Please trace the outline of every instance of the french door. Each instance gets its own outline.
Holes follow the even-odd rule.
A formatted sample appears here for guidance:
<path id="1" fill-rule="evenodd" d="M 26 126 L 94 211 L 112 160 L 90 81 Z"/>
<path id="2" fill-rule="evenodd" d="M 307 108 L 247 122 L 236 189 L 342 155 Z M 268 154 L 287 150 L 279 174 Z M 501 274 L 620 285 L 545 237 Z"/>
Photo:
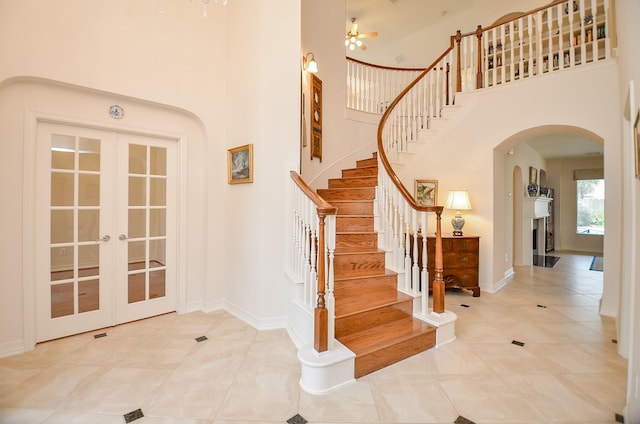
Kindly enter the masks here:
<path id="1" fill-rule="evenodd" d="M 36 226 L 37 242 L 36 297 L 36 341 L 42 341 L 100 328 L 176 310 L 176 204 L 177 142 L 154 137 L 49 123 L 38 123 L 37 160 Z"/>

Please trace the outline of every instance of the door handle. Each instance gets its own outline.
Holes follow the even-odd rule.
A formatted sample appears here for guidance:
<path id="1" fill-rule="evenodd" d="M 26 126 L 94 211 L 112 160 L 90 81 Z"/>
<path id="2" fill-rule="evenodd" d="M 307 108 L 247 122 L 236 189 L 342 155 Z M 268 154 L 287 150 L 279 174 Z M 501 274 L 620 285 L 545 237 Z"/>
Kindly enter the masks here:
<path id="1" fill-rule="evenodd" d="M 123 241 L 128 239 L 128 237 L 124 234 L 120 234 L 118 238 L 119 238 L 119 240 Z"/>
<path id="2" fill-rule="evenodd" d="M 103 236 L 103 237 L 96 240 L 95 241 L 95 242 L 99 242 L 103 241 L 106 242 L 110 241 L 110 236 L 108 235 L 107 235 Z"/>

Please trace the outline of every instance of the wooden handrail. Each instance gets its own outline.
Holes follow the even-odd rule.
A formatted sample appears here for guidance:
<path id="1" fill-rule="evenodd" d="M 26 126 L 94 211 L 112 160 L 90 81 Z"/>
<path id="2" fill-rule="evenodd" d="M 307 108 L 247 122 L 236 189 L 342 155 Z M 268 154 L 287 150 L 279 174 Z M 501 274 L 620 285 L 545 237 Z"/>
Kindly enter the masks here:
<path id="1" fill-rule="evenodd" d="M 487 31 L 489 30 L 517 20 L 523 17 L 548 9 L 552 7 L 566 2 L 568 0 L 556 0 L 545 5 L 513 17 L 504 21 L 498 22 L 484 28 L 483 27 L 483 31 Z M 468 35 L 474 34 L 473 32 Z"/>
<path id="2" fill-rule="evenodd" d="M 345 60 L 351 61 L 356 63 L 374 68 L 382 69 L 386 70 L 405 71 L 422 71 L 426 69 L 424 67 L 414 68 L 412 68 L 394 67 L 374 64 L 355 59 L 347 56 Z"/>
<path id="3" fill-rule="evenodd" d="M 328 350 L 329 316 L 325 298 L 326 292 L 325 257 L 326 259 L 325 236 L 325 218 L 329 215 L 337 215 L 337 208 L 327 202 L 308 186 L 298 173 L 294 171 L 290 171 L 290 175 L 292 179 L 298 187 L 316 206 L 316 210 L 319 221 L 318 236 L 317 267 L 317 284 L 316 305 L 314 309 L 314 347 L 317 352 L 323 352 Z"/>
<path id="4" fill-rule="evenodd" d="M 321 212 L 325 215 L 335 215 L 337 212 L 337 207 L 332 206 L 331 204 L 327 202 L 321 197 L 312 189 L 307 184 L 302 178 L 296 171 L 290 171 L 290 175 L 292 179 L 296 184 L 305 194 L 316 206 L 319 213 Z"/>

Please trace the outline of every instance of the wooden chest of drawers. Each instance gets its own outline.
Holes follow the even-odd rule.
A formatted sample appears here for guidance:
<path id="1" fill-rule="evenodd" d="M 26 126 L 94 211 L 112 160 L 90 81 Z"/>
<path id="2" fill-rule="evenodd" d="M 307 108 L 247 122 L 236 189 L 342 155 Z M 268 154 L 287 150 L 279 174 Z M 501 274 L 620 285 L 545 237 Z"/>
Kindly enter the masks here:
<path id="1" fill-rule="evenodd" d="M 474 297 L 480 296 L 480 290 L 478 280 L 479 250 L 479 236 L 446 236 L 442 235 L 442 242 L 443 265 L 445 288 L 455 288 L 471 290 Z M 428 255 L 427 266 L 430 280 L 429 285 L 432 290 L 432 282 L 435 277 L 435 236 L 427 236 L 427 251 Z"/>

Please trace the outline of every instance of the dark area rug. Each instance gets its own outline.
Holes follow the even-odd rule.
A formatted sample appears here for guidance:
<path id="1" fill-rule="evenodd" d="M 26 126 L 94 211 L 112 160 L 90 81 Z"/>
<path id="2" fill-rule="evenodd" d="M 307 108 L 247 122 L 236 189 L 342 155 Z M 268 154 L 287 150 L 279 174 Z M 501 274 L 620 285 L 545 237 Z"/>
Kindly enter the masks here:
<path id="1" fill-rule="evenodd" d="M 550 256 L 537 255 L 533 255 L 533 265 L 535 266 L 539 266 L 544 267 L 553 268 L 555 265 L 560 259 L 560 257 Z"/>
<path id="2" fill-rule="evenodd" d="M 599 256 L 594 256 L 593 258 L 589 269 L 595 271 L 603 271 L 603 257 Z"/>

